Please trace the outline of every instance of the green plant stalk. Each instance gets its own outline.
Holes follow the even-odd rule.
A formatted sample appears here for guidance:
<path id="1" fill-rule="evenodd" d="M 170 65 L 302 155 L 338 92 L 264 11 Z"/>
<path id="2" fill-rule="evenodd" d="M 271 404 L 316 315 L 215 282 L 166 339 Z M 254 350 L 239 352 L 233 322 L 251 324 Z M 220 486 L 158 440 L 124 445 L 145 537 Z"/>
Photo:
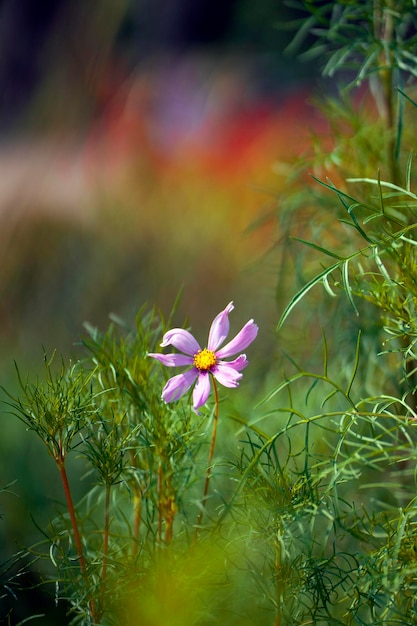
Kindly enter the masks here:
<path id="1" fill-rule="evenodd" d="M 162 533 L 163 511 L 163 505 L 162 501 L 163 495 L 162 488 L 163 480 L 162 465 L 160 460 L 158 467 L 157 480 L 158 509 L 158 517 L 157 534 L 158 542 L 161 543 L 162 539 Z"/>
<path id="2" fill-rule="evenodd" d="M 139 547 L 139 537 L 142 518 L 142 493 L 137 480 L 132 480 L 133 496 L 133 520 L 132 543 L 132 558 L 135 559 L 137 555 Z M 130 451 L 131 463 L 133 468 L 137 469 L 137 459 L 136 459 L 133 451 Z"/>
<path id="3" fill-rule="evenodd" d="M 108 558 L 109 537 L 110 521 L 110 498 L 111 484 L 106 482 L 105 501 L 105 515 L 104 528 L 103 549 L 103 553 L 102 572 L 101 577 L 102 585 L 101 592 L 103 598 L 107 570 Z"/>
<path id="4" fill-rule="evenodd" d="M 142 512 L 142 498 L 139 486 L 135 481 L 134 486 L 133 509 L 133 536 L 132 557 L 136 558 L 138 552 L 139 544 L 139 538 L 141 522 Z"/>
<path id="5" fill-rule="evenodd" d="M 394 102 L 393 69 L 391 46 L 394 35 L 394 25 L 392 11 L 392 4 L 391 0 L 387 0 L 385 8 L 383 2 L 376 2 L 374 8 L 374 16 L 375 34 L 377 38 L 381 40 L 385 51 L 382 53 L 381 64 L 382 68 L 379 73 L 380 81 L 384 104 L 384 114 L 387 133 L 387 157 L 391 181 L 395 184 L 399 184 L 398 164 L 396 158 L 396 140 L 394 132 L 395 124 L 396 108 Z"/>
<path id="6" fill-rule="evenodd" d="M 278 541 L 275 545 L 275 559 L 276 595 L 277 607 L 274 622 L 274 626 L 281 626 L 281 612 L 280 603 L 282 593 L 281 586 L 282 579 L 281 568 L 281 548 Z"/>
<path id="7" fill-rule="evenodd" d="M 173 538 L 173 527 L 175 516 L 176 511 L 173 498 L 171 497 L 168 501 L 166 508 L 165 515 L 165 529 L 164 540 L 165 544 L 171 543 Z"/>
<path id="8" fill-rule="evenodd" d="M 197 539 L 200 526 L 203 518 L 208 492 L 211 475 L 211 469 L 214 452 L 217 430 L 219 407 L 219 402 L 217 385 L 214 377 L 212 377 L 215 400 L 215 407 L 213 419 L 213 428 L 210 447 L 205 482 L 201 504 L 201 509 L 198 516 L 195 534 L 195 539 Z"/>
<path id="9" fill-rule="evenodd" d="M 385 113 L 385 120 L 387 132 L 387 139 L 388 163 L 391 181 L 396 185 L 400 185 L 400 180 L 396 150 L 397 142 L 399 138 L 395 136 L 394 130 L 395 126 L 396 108 L 394 103 L 395 91 L 393 81 L 393 68 L 391 46 L 394 35 L 393 6 L 392 0 L 386 0 L 386 7 L 382 17 L 382 8 L 379 1 L 375 3 L 374 21 L 375 25 L 379 22 L 381 26 L 380 38 L 384 45 L 384 57 L 381 61 L 383 68 L 380 73 L 380 77 L 384 99 Z M 405 367 L 406 371 L 406 375 L 410 388 L 414 389 L 416 385 L 416 368 L 417 364 L 414 358 L 406 361 Z M 414 394 L 410 392 L 409 397 L 409 401 L 411 408 L 415 411 L 417 407 L 417 400 Z M 410 338 L 407 334 L 403 342 L 405 348 L 407 348 Z"/>

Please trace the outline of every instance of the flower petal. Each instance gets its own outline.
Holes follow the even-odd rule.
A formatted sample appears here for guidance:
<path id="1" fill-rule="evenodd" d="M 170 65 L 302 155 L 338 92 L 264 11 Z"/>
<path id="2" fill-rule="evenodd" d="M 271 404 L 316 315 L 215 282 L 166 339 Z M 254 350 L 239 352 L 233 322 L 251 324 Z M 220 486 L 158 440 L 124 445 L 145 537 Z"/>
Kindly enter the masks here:
<path id="1" fill-rule="evenodd" d="M 224 346 L 220 350 L 216 351 L 216 355 L 218 358 L 222 358 L 234 355 L 237 352 L 244 349 L 256 338 L 258 331 L 258 327 L 253 320 L 249 320 L 245 325 L 233 339 Z"/>
<path id="2" fill-rule="evenodd" d="M 229 314 L 234 308 L 233 302 L 230 302 L 224 310 L 216 316 L 211 325 L 209 334 L 207 347 L 209 350 L 216 351 L 217 347 L 224 341 L 228 334 L 230 326 L 228 316 Z"/>
<path id="3" fill-rule="evenodd" d="M 219 383 L 226 387 L 238 387 L 239 381 L 243 376 L 239 371 L 229 364 L 225 363 L 218 364 L 211 370 L 213 375 Z"/>
<path id="4" fill-rule="evenodd" d="M 187 392 L 197 377 L 199 371 L 195 368 L 192 369 L 173 377 L 168 380 L 162 392 L 162 399 L 167 403 L 169 403 L 177 400 Z"/>
<path id="5" fill-rule="evenodd" d="M 193 407 L 195 411 L 206 403 L 209 396 L 211 387 L 210 384 L 210 376 L 208 372 L 200 372 L 199 376 L 193 392 Z"/>
<path id="6" fill-rule="evenodd" d="M 182 354 L 173 353 L 173 354 L 152 353 L 148 353 L 148 356 L 156 359 L 166 366 L 171 367 L 176 367 L 180 366 L 193 365 L 193 357 Z"/>
<path id="7" fill-rule="evenodd" d="M 161 347 L 172 345 L 179 350 L 184 353 L 188 355 L 192 356 L 198 352 L 201 348 L 196 340 L 190 332 L 184 329 L 178 328 L 170 330 L 164 334 L 162 344 L 161 342 Z"/>
<path id="8" fill-rule="evenodd" d="M 247 359 L 245 354 L 242 354 L 232 361 L 223 361 L 221 360 L 217 361 L 217 365 L 227 365 L 231 366 L 238 371 L 240 371 L 245 368 L 248 364 L 249 362 Z"/>

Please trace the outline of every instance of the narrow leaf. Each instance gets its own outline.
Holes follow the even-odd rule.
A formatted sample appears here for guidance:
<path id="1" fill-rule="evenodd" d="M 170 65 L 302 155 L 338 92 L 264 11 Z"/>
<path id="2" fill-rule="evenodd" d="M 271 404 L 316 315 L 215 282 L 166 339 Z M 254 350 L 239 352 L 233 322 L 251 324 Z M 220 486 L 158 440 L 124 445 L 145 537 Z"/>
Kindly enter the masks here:
<path id="1" fill-rule="evenodd" d="M 417 200 L 417 195 L 406 189 L 400 187 L 392 183 L 385 181 L 378 181 L 377 179 L 363 178 L 351 178 L 346 181 L 354 183 L 358 182 L 365 183 L 369 183 L 375 185 L 379 185 L 393 189 L 416 200 Z"/>
<path id="2" fill-rule="evenodd" d="M 342 259 L 344 258 L 339 255 L 316 244 L 302 239 L 292 235 L 291 239 L 295 241 L 297 241 L 306 245 L 333 258 L 340 260 L 344 260 Z"/>
<path id="3" fill-rule="evenodd" d="M 282 314 L 277 326 L 278 331 L 280 329 L 291 312 L 294 308 L 301 300 L 314 286 L 318 284 L 326 277 L 330 274 L 336 269 L 340 266 L 341 262 L 339 262 L 334 264 L 320 273 L 312 279 L 292 298 L 290 302 L 287 306 Z"/>
<path id="4" fill-rule="evenodd" d="M 360 349 L 361 331 L 359 330 L 357 342 L 356 347 L 355 360 L 350 380 L 349 381 L 346 391 L 346 396 L 350 398 L 350 392 L 355 378 L 358 370 L 359 361 L 360 353 Z"/>
<path id="5" fill-rule="evenodd" d="M 354 302 L 350 285 L 349 280 L 349 258 L 343 263 L 342 274 L 343 284 L 349 301 L 353 309 L 358 316 L 359 312 Z"/>

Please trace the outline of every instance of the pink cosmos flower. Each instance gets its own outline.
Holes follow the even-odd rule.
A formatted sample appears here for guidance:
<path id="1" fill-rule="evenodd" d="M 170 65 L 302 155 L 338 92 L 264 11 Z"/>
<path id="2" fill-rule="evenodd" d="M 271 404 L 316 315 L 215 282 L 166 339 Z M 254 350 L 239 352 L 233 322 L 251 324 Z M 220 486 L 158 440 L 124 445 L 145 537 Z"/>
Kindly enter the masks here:
<path id="1" fill-rule="evenodd" d="M 193 366 L 188 370 L 169 379 L 162 392 L 162 399 L 167 403 L 176 401 L 188 391 L 195 381 L 197 381 L 193 391 L 193 407 L 195 411 L 206 403 L 211 390 L 210 376 L 212 376 L 222 385 L 230 388 L 237 387 L 242 376 L 241 371 L 247 366 L 248 362 L 245 354 L 241 354 L 231 361 L 224 361 L 224 357 L 230 357 L 243 350 L 257 337 L 258 327 L 253 320 L 248 321 L 232 340 L 219 349 L 229 333 L 229 313 L 234 309 L 233 302 L 230 302 L 225 309 L 216 316 L 211 325 L 207 346 L 203 350 L 191 333 L 184 329 L 176 328 L 165 333 L 160 347 L 172 345 L 183 353 L 167 354 L 149 353 L 148 356 L 155 358 L 167 367 Z"/>

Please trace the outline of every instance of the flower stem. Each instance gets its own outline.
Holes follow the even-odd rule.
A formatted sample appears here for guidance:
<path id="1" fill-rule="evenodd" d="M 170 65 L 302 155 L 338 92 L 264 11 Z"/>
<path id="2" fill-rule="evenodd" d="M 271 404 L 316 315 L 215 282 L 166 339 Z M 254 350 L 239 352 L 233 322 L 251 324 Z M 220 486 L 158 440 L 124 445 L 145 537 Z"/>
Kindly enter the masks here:
<path id="1" fill-rule="evenodd" d="M 213 428 L 210 447 L 204 488 L 200 511 L 198 517 L 194 540 L 197 540 L 199 529 L 201 525 L 204 513 L 208 492 L 211 474 L 212 463 L 214 452 L 217 430 L 219 407 L 218 389 L 214 377 L 212 377 L 215 400 L 215 406 L 213 420 Z"/>

